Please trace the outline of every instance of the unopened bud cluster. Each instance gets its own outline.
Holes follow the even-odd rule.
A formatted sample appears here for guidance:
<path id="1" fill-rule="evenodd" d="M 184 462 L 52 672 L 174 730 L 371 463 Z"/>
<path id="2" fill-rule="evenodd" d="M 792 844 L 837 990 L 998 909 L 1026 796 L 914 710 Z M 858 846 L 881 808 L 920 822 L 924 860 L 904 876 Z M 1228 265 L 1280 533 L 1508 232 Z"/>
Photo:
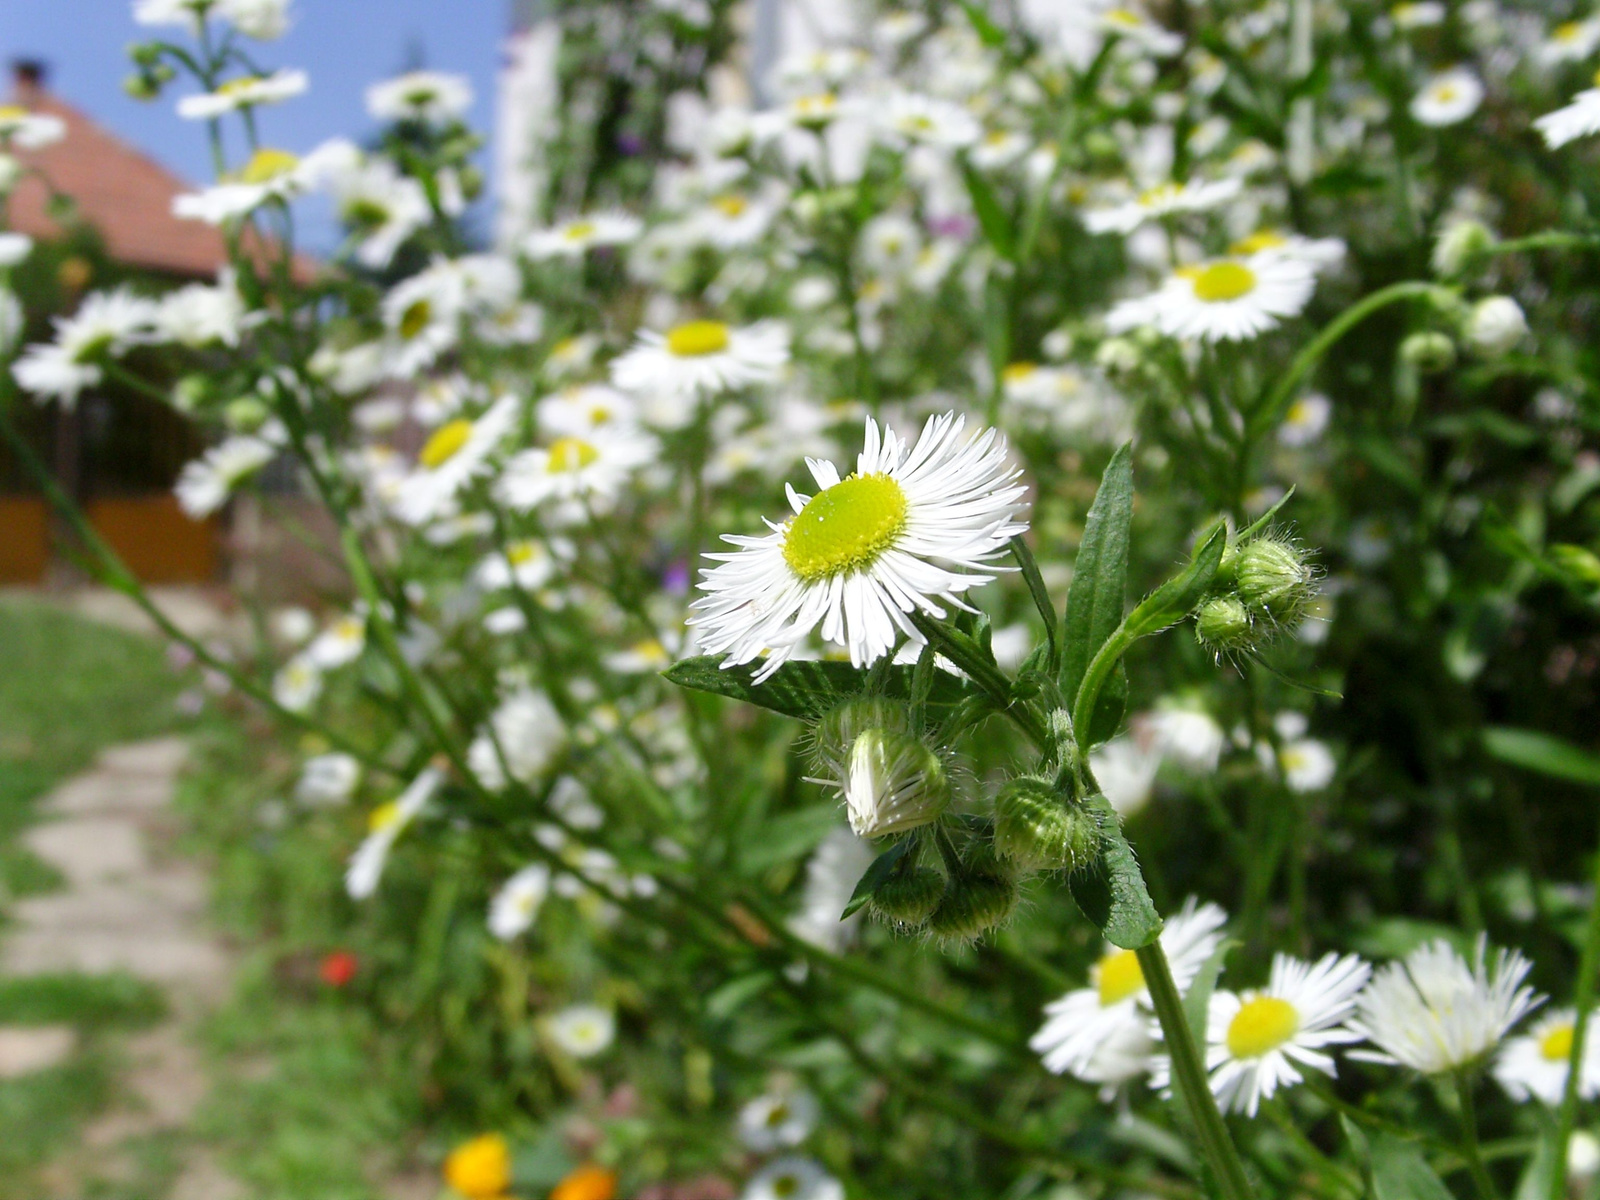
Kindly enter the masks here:
<path id="1" fill-rule="evenodd" d="M 1317 573 L 1302 550 L 1287 538 L 1268 533 L 1226 551 L 1209 594 L 1194 610 L 1196 637 L 1202 645 L 1220 655 L 1253 652 L 1282 630 L 1300 624 L 1317 593 Z"/>

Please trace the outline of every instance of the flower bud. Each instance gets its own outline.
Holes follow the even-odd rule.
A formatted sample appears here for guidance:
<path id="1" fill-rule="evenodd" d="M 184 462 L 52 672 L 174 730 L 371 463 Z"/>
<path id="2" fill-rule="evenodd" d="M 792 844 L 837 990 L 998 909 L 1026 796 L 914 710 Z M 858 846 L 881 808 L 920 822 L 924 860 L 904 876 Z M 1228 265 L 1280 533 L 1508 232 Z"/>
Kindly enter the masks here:
<path id="1" fill-rule="evenodd" d="M 974 875 L 951 878 L 939 904 L 928 920 L 927 929 L 935 937 L 946 942 L 961 942 L 973 940 L 1004 922 L 1011 914 L 1017 902 L 1017 888 L 1015 882 L 1005 876 Z"/>
<path id="2" fill-rule="evenodd" d="M 856 738 L 848 758 L 844 794 L 851 826 L 860 837 L 879 837 L 912 829 L 935 820 L 944 810 L 952 793 L 948 775 L 937 754 L 915 735 L 883 729 L 870 729 Z"/>
<path id="3" fill-rule="evenodd" d="M 1411 334 L 1402 341 L 1399 350 L 1401 360 L 1425 373 L 1437 373 L 1448 369 L 1455 363 L 1455 347 L 1451 339 L 1443 333 L 1431 331 Z"/>
<path id="4" fill-rule="evenodd" d="M 1219 654 L 1224 654 L 1252 649 L 1260 640 L 1260 635 L 1247 607 L 1236 596 L 1217 596 L 1204 601 L 1195 612 L 1195 630 L 1197 639 L 1201 645 Z"/>
<path id="5" fill-rule="evenodd" d="M 137 101 L 151 101 L 159 97 L 161 86 L 151 75 L 143 72 L 136 72 L 125 77 L 122 86 L 126 95 Z"/>
<path id="6" fill-rule="evenodd" d="M 908 705 L 881 697 L 854 697 L 838 705 L 820 718 L 812 733 L 819 770 L 841 765 L 861 733 L 876 729 L 910 733 L 913 729 L 911 713 Z"/>
<path id="7" fill-rule="evenodd" d="M 1299 623 L 1316 591 L 1314 573 L 1302 554 L 1291 543 L 1272 537 L 1259 537 L 1240 548 L 1234 568 L 1237 595 L 1251 611 L 1263 611 L 1275 624 L 1292 625 Z"/>
<path id="8" fill-rule="evenodd" d="M 1056 790 L 1047 780 L 1025 776 L 1005 785 L 996 800 L 994 843 L 1000 855 L 1026 870 L 1075 870 L 1094 860 L 1099 844 L 1099 827 L 1093 815 Z"/>
<path id="9" fill-rule="evenodd" d="M 1600 587 L 1600 558 L 1583 546 L 1573 544 L 1559 543 L 1549 546 L 1548 556 L 1553 564 L 1578 586 L 1592 588 Z"/>
<path id="10" fill-rule="evenodd" d="M 1476 260 L 1492 250 L 1497 240 L 1493 232 L 1481 222 L 1474 219 L 1460 219 L 1449 224 L 1438 237 L 1431 256 L 1431 266 L 1440 277 L 1451 278 L 1461 275 Z"/>
<path id="11" fill-rule="evenodd" d="M 254 433 L 263 426 L 272 414 L 263 400 L 253 395 L 235 399 L 227 404 L 223 414 L 225 422 L 231 430 L 240 433 Z"/>
<path id="12" fill-rule="evenodd" d="M 1466 323 L 1466 338 L 1476 352 L 1487 358 L 1498 358 L 1508 353 L 1518 345 L 1528 333 L 1527 321 L 1519 305 L 1511 297 L 1495 296 L 1479 301 L 1472 309 Z"/>
<path id="13" fill-rule="evenodd" d="M 918 928 L 925 924 L 940 903 L 945 890 L 945 880 L 938 872 L 924 867 L 913 867 L 890 876 L 872 895 L 869 907 L 878 918 L 891 925 Z"/>

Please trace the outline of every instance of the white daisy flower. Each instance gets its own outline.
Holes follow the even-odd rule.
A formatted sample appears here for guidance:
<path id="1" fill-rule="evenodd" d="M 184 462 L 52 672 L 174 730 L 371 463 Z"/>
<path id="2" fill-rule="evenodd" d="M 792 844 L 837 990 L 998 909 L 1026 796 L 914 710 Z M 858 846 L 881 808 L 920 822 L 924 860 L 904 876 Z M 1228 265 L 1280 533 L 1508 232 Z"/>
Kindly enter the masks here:
<path id="1" fill-rule="evenodd" d="M 881 108 L 879 118 L 880 127 L 891 143 L 898 145 L 928 145 L 947 150 L 961 149 L 976 144 L 982 136 L 982 127 L 969 110 L 955 103 L 920 93 L 899 91 L 891 94 Z"/>
<path id="2" fill-rule="evenodd" d="M 237 348 L 246 320 L 246 308 L 230 273 L 216 286 L 190 284 L 169 293 L 162 298 L 154 314 L 154 323 L 160 339 L 196 349 L 216 344 Z"/>
<path id="3" fill-rule="evenodd" d="M 1586 19 L 1563 22 L 1552 30 L 1549 36 L 1537 49 L 1536 57 L 1542 66 L 1552 66 L 1566 62 L 1577 62 L 1589 58 L 1600 46 L 1600 19 L 1590 17 Z"/>
<path id="4" fill-rule="evenodd" d="M 200 520 L 222 509 L 238 485 L 274 459 L 279 453 L 278 447 L 259 437 L 238 434 L 207 450 L 203 456 L 186 464 L 174 486 L 174 492 L 181 508 L 189 517 Z"/>
<path id="5" fill-rule="evenodd" d="M 973 165 L 985 170 L 998 170 L 1013 164 L 1030 152 L 1035 146 L 1034 140 L 1026 135 L 1013 130 L 995 129 L 986 132 L 978 144 L 972 148 L 969 157 Z"/>
<path id="6" fill-rule="evenodd" d="M 1354 1058 L 1406 1066 L 1427 1074 L 1441 1074 L 1474 1064 L 1497 1045 L 1507 1031 L 1545 999 L 1521 984 L 1533 965 L 1518 952 L 1501 949 L 1489 960 L 1486 936 L 1479 935 L 1471 965 L 1442 939 L 1423 945 L 1399 961 L 1380 967 L 1358 1001 L 1357 1014 L 1349 1025 L 1379 1048 L 1379 1052 L 1355 1052 Z"/>
<path id="7" fill-rule="evenodd" d="M 435 428 L 419 454 L 417 466 L 400 485 L 392 506 L 397 516 L 410 525 L 420 525 L 449 512 L 460 490 L 486 470 L 487 461 L 514 427 L 518 413 L 518 399 L 508 394 L 496 401 L 478 418 L 457 417 Z"/>
<path id="8" fill-rule="evenodd" d="M 531 538 L 509 540 L 503 548 L 492 553 L 479 564 L 474 574 L 477 585 L 487 591 L 495 591 L 515 586 L 524 591 L 533 591 L 544 586 L 554 577 L 557 567 L 571 556 L 571 546 L 565 543 Z"/>
<path id="9" fill-rule="evenodd" d="M 1433 127 L 1446 127 L 1463 121 L 1477 110 L 1485 95 L 1485 89 L 1477 75 L 1467 68 L 1458 66 L 1435 75 L 1413 99 L 1410 106 L 1410 113 L 1419 123 Z"/>
<path id="10" fill-rule="evenodd" d="M 135 0 L 133 7 L 133 18 L 139 25 L 150 26 L 180 25 L 197 32 L 205 18 L 216 6 L 218 0 Z"/>
<path id="11" fill-rule="evenodd" d="M 114 291 L 91 293 L 72 316 L 54 318 L 55 342 L 31 346 L 11 369 L 20 387 L 42 398 L 54 398 L 70 409 L 83 389 L 98 385 L 103 378 L 102 361 L 118 357 L 147 339 L 156 311 L 155 304 L 122 287 Z"/>
<path id="12" fill-rule="evenodd" d="M 1098 745 L 1090 753 L 1091 770 L 1103 794 L 1118 814 L 1125 819 L 1141 811 L 1149 801 L 1163 756 L 1162 747 L 1149 729 L 1130 729 L 1130 731 Z"/>
<path id="13" fill-rule="evenodd" d="M 433 214 L 420 182 L 404 174 L 388 159 L 359 156 L 340 163 L 328 171 L 325 181 L 342 222 L 350 227 L 356 260 L 363 266 L 377 271 L 387 267 L 402 244 L 430 221 Z"/>
<path id="14" fill-rule="evenodd" d="M 1291 404 L 1277 433 L 1278 440 L 1283 445 L 1297 448 L 1311 445 L 1321 438 L 1331 418 L 1332 404 L 1327 396 L 1319 393 L 1312 393 L 1300 397 Z"/>
<path id="15" fill-rule="evenodd" d="M 366 642 L 366 620 L 359 612 L 341 616 L 326 627 L 310 644 L 305 652 L 309 661 L 321 671 L 333 670 L 353 662 L 363 652 Z"/>
<path id="16" fill-rule="evenodd" d="M 542 863 L 536 863 L 523 868 L 508 878 L 491 900 L 487 924 L 492 935 L 503 941 L 513 940 L 531 928 L 545 899 L 549 894 L 550 868 Z"/>
<path id="17" fill-rule="evenodd" d="M 290 24 L 290 0 L 220 0 L 219 11 L 244 35 L 255 40 L 264 41 L 276 40 L 286 32 Z"/>
<path id="18" fill-rule="evenodd" d="M 1304 262 L 1319 273 L 1337 266 L 1344 260 L 1347 249 L 1345 242 L 1338 238 L 1311 238 L 1295 233 L 1285 233 L 1272 229 L 1262 229 L 1234 244 L 1230 249 L 1230 255 L 1237 257 L 1267 257 L 1275 255 L 1297 259 Z"/>
<path id="19" fill-rule="evenodd" d="M 420 815 L 443 781 L 443 773 L 436 768 L 430 767 L 423 770 L 398 798 L 373 810 L 369 817 L 369 834 L 349 859 L 345 880 L 347 894 L 353 899 L 366 899 L 375 892 L 393 844 L 416 817 Z"/>
<path id="20" fill-rule="evenodd" d="M 241 169 L 222 178 L 217 184 L 198 193 L 185 193 L 174 197 L 172 211 L 175 216 L 219 226 L 242 218 L 270 201 L 287 202 L 315 188 L 331 167 L 346 156 L 348 143 L 336 139 L 317 148 L 303 158 L 284 150 L 267 147 L 259 148 Z"/>
<path id="21" fill-rule="evenodd" d="M 1046 1069 L 1056 1074 L 1067 1073 L 1111 1091 L 1147 1072 L 1157 1045 L 1151 1029 L 1153 1008 L 1136 952 L 1107 945 L 1098 963 L 1090 969 L 1090 986 L 1069 992 L 1045 1007 L 1046 1021 L 1028 1044 L 1040 1056 Z M 1227 916 L 1219 906 L 1190 897 L 1179 912 L 1168 919 L 1159 938 L 1180 992 L 1185 991 L 1220 944 Z"/>
<path id="22" fill-rule="evenodd" d="M 1185 770 L 1198 774 L 1208 774 L 1216 770 L 1227 739 L 1225 731 L 1210 715 L 1201 709 L 1173 702 L 1158 708 L 1143 718 L 1146 725 L 1152 731 L 1156 745 L 1163 757 L 1174 761 Z"/>
<path id="23" fill-rule="evenodd" d="M 522 250 L 528 257 L 538 260 L 557 258 L 578 259 L 593 247 L 626 245 L 637 239 L 643 229 L 643 222 L 625 212 L 598 212 L 568 219 L 549 228 L 532 231 L 523 239 Z"/>
<path id="24" fill-rule="evenodd" d="M 757 199 L 738 191 L 727 191 L 710 198 L 704 207 L 696 211 L 689 220 L 686 233 L 697 241 L 725 250 L 752 244 L 765 234 L 779 210 L 779 205 L 768 199 Z"/>
<path id="25" fill-rule="evenodd" d="M 301 69 L 281 69 L 269 75 L 247 75 L 221 84 L 215 91 L 181 98 L 176 105 L 179 117 L 192 120 L 216 119 L 229 113 L 281 102 L 305 93 L 309 86 L 309 76 Z"/>
<path id="26" fill-rule="evenodd" d="M 696 398 L 773 381 L 789 358 L 787 331 L 778 323 L 764 322 L 738 329 L 719 321 L 697 320 L 674 327 L 664 334 L 644 330 L 635 346 L 611 363 L 611 381 L 618 387 L 645 398 L 665 401 L 657 413 L 668 420 L 654 422 L 671 428 L 689 420 L 694 411 L 683 404 Z"/>
<path id="27" fill-rule="evenodd" d="M 545 1030 L 551 1041 L 568 1056 L 581 1059 L 593 1057 L 605 1051 L 614 1041 L 616 1029 L 614 1015 L 607 1009 L 594 1005 L 573 1005 L 547 1018 L 544 1023 Z"/>
<path id="28" fill-rule="evenodd" d="M 367 110 L 370 116 L 379 121 L 415 121 L 433 125 L 444 125 L 461 118 L 474 101 L 473 89 L 466 77 L 419 69 L 370 86 L 365 96 Z"/>
<path id="29" fill-rule="evenodd" d="M 54 114 L 36 113 L 18 105 L 0 105 L 0 149 L 38 150 L 59 142 L 66 136 L 65 122 Z"/>
<path id="30" fill-rule="evenodd" d="M 814 1131 L 818 1117 L 818 1104 L 810 1094 L 802 1090 L 792 1090 L 779 1093 L 762 1095 L 744 1105 L 740 1111 L 737 1124 L 739 1137 L 747 1149 L 762 1154 L 799 1145 Z"/>
<path id="31" fill-rule="evenodd" d="M 828 833 L 807 863 L 805 883 L 799 910 L 789 921 L 791 931 L 807 942 L 836 953 L 850 943 L 860 922 L 859 913 L 844 919 L 842 915 L 860 878 L 875 856 L 870 844 L 847 829 L 835 828 Z"/>
<path id="32" fill-rule="evenodd" d="M 459 338 L 461 317 L 467 304 L 464 279 L 448 262 L 439 262 L 429 269 L 402 281 L 389 291 L 382 302 L 382 315 L 388 334 L 388 374 L 397 379 L 412 378 L 454 348 Z"/>
<path id="33" fill-rule="evenodd" d="M 1087 210 L 1083 215 L 1083 222 L 1088 232 L 1128 234 L 1147 221 L 1175 214 L 1213 210 L 1235 198 L 1242 189 L 1242 183 L 1237 177 L 1213 181 L 1191 180 L 1181 184 L 1170 182 L 1146 190 L 1133 199 L 1118 205 Z"/>
<path id="34" fill-rule="evenodd" d="M 519 783 L 527 784 L 543 775 L 554 762 L 566 740 L 566 729 L 559 713 L 545 694 L 523 687 L 504 700 L 490 718 L 493 739 L 486 732 L 475 737 L 468 749 L 468 765 L 486 789 L 497 791 L 507 786 L 506 770 Z"/>
<path id="35" fill-rule="evenodd" d="M 750 1179 L 739 1200 L 845 1200 L 846 1193 L 842 1184 L 811 1159 L 795 1156 L 786 1156 L 769 1163 Z"/>
<path id="36" fill-rule="evenodd" d="M 34 243 L 33 239 L 25 234 L 0 230 L 0 269 L 12 268 L 25 260 L 32 251 Z"/>
<path id="37" fill-rule="evenodd" d="M 1104 32 L 1121 37 L 1129 44 L 1155 57 L 1170 57 L 1180 52 L 1184 44 L 1183 37 L 1160 26 L 1144 14 L 1129 6 L 1115 6 L 1100 14 L 1099 25 Z"/>
<path id="38" fill-rule="evenodd" d="M 1549 148 L 1559 148 L 1576 139 L 1600 133 L 1600 75 L 1596 75 L 1596 86 L 1578 93 L 1568 105 L 1534 120 L 1534 127 L 1542 134 Z"/>
<path id="39" fill-rule="evenodd" d="M 1369 965 L 1357 957 L 1329 954 L 1313 964 L 1282 954 L 1275 955 L 1267 987 L 1238 994 L 1221 990 L 1212 996 L 1208 1014 L 1206 1063 L 1213 1092 L 1223 1110 L 1255 1116 L 1262 1099 L 1270 1099 L 1279 1087 L 1301 1082 L 1306 1068 L 1331 1076 L 1336 1074 L 1335 1062 L 1325 1047 L 1358 1041 L 1362 1035 L 1342 1025 L 1354 1010 L 1355 999 L 1372 972 Z M 1166 1086 L 1170 1076 L 1170 1059 L 1157 1072 L 1158 1086 Z"/>
<path id="40" fill-rule="evenodd" d="M 833 463 L 807 460 L 820 492 L 812 498 L 787 488 L 794 517 L 762 537 L 725 536 L 739 551 L 710 557 L 723 564 L 705 571 L 701 586 L 707 594 L 693 604 L 700 643 L 709 654 L 726 653 L 725 667 L 748 662 L 767 654 L 759 678 L 771 676 L 819 626 L 823 640 L 848 647 L 852 663 L 860 667 L 892 652 L 900 635 L 923 642 L 907 614 L 917 610 L 942 619 L 946 604 L 964 608 L 959 595 L 994 578 L 983 572 L 1027 526 L 1017 520 L 1025 488 L 1016 482 L 1021 470 L 1007 465 L 1005 440 L 993 429 L 964 439 L 965 420 L 951 413 L 929 419 L 913 447 L 869 417 L 855 473 L 842 480 Z"/>
<path id="41" fill-rule="evenodd" d="M 1315 276 L 1310 266 L 1299 259 L 1272 254 L 1259 254 L 1244 258 L 1222 258 L 1175 272 L 1157 293 L 1117 304 L 1106 317 L 1106 328 L 1116 334 L 1142 327 L 1152 327 L 1172 338 L 1211 341 L 1250 339 L 1301 313 L 1315 288 Z"/>
<path id="42" fill-rule="evenodd" d="M 1546 1012 L 1525 1034 L 1507 1041 L 1493 1068 L 1494 1077 L 1512 1098 L 1519 1101 L 1535 1098 L 1552 1107 L 1560 1104 L 1564 1095 L 1573 1043 L 1576 1013 L 1572 1008 Z M 1600 1094 L 1600 1019 L 1592 1012 L 1586 1028 L 1582 1067 L 1578 1088 L 1579 1098 L 1590 1101 Z"/>
<path id="43" fill-rule="evenodd" d="M 340 752 L 330 752 L 307 759 L 303 764 L 294 795 L 299 802 L 310 807 L 324 807 L 342 804 L 349 800 L 361 778 L 361 764 L 353 756 Z"/>
<path id="44" fill-rule="evenodd" d="M 636 470 L 656 460 L 659 445 L 647 435 L 616 429 L 600 431 L 585 438 L 567 435 L 556 439 L 548 445 L 523 451 L 509 460 L 497 484 L 497 494 L 506 505 L 524 512 L 549 502 L 556 507 L 550 518 L 561 524 L 584 521 L 589 514 L 609 511 Z"/>
<path id="45" fill-rule="evenodd" d="M 303 653 L 291 659 L 275 674 L 272 689 L 273 699 L 281 707 L 291 712 L 302 713 L 308 710 L 321 694 L 323 687 L 322 673 Z"/>
<path id="46" fill-rule="evenodd" d="M 549 348 L 543 369 L 553 378 L 563 378 L 586 371 L 590 368 L 602 343 L 601 337 L 593 334 L 584 334 L 562 339 Z"/>
<path id="47" fill-rule="evenodd" d="M 586 438 L 608 429 L 627 429 L 633 425 L 637 417 L 635 402 L 622 392 L 604 385 L 588 384 L 571 386 L 543 398 L 537 403 L 535 411 L 539 431 L 544 435 Z"/>

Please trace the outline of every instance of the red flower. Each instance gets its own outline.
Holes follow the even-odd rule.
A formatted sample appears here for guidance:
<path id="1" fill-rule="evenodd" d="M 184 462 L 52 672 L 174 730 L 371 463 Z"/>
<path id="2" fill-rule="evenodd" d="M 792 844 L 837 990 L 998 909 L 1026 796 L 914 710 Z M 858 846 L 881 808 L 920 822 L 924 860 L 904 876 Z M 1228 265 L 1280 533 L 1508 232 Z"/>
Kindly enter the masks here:
<path id="1" fill-rule="evenodd" d="M 334 988 L 342 988 L 349 984 L 357 972 L 358 961 L 355 955 L 348 951 L 338 950 L 327 953 L 322 959 L 319 966 L 319 975 L 323 982 Z"/>

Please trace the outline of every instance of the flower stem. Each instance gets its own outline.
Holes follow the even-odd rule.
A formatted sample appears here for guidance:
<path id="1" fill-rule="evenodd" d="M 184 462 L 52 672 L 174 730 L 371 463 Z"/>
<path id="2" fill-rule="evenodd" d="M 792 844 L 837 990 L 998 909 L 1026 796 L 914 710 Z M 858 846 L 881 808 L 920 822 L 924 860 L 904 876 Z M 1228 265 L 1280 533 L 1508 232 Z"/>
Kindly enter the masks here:
<path id="1" fill-rule="evenodd" d="M 1199 1148 L 1213 1175 L 1218 1195 L 1224 1200 L 1250 1200 L 1252 1193 L 1243 1166 L 1209 1087 L 1205 1069 L 1160 940 L 1135 951 L 1157 1015 L 1172 1064 L 1173 1080 L 1190 1116 Z"/>
<path id="2" fill-rule="evenodd" d="M 1575 1014 L 1566 1080 L 1559 1112 L 1549 1194 L 1551 1200 L 1562 1200 L 1566 1195 L 1568 1148 L 1574 1125 L 1589 1016 L 1593 1003 L 1596 971 L 1600 966 L 1600 848 L 1597 848 L 1593 869 L 1594 880 L 1584 942 L 1574 990 Z"/>
<path id="3" fill-rule="evenodd" d="M 1499 1200 L 1498 1193 L 1486 1167 L 1478 1137 L 1477 1120 L 1473 1095 L 1473 1080 L 1464 1072 L 1458 1072 L 1453 1076 L 1459 1104 L 1463 1136 L 1462 1152 L 1481 1200 Z"/>

